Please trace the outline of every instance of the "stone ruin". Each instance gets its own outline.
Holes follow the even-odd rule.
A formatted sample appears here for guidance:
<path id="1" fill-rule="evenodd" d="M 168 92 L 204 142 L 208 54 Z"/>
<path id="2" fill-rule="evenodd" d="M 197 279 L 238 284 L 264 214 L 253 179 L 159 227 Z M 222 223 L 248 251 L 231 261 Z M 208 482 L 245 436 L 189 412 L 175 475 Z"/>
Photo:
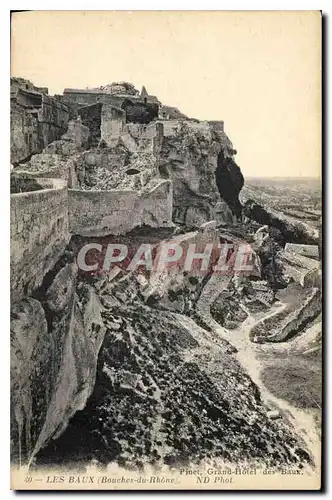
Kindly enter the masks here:
<path id="1" fill-rule="evenodd" d="M 281 309 L 249 327 L 248 338 L 253 344 L 284 342 L 317 315 L 320 303 L 320 272 L 316 234 L 249 200 L 243 206 L 238 199 L 245 180 L 234 159 L 236 152 L 220 121 L 200 121 L 188 118 L 175 108 L 163 105 L 143 87 L 141 94 L 130 84 L 122 82 L 94 89 L 65 89 L 63 96 L 49 96 L 47 91 L 21 79 L 12 79 L 11 219 L 12 375 L 12 411 L 13 461 L 47 463 L 48 456 L 65 456 L 65 442 L 75 442 L 75 419 L 79 410 L 94 427 L 94 436 L 85 436 L 100 461 L 117 461 L 119 465 L 141 467 L 143 463 L 171 465 L 189 456 L 192 461 L 217 456 L 229 461 L 240 455 L 259 462 L 266 459 L 262 439 L 270 451 L 267 460 L 270 465 L 312 463 L 312 458 L 286 422 L 273 422 L 271 408 L 261 400 L 257 387 L 234 356 L 237 350 L 227 332 L 236 332 L 255 314 L 269 311 L 277 303 Z M 195 279 L 178 269 L 172 275 L 155 275 L 147 298 L 140 295 L 137 276 L 131 273 L 114 280 L 81 277 L 75 261 L 75 252 L 80 242 L 111 236 L 141 241 L 153 239 L 157 249 L 164 240 L 185 243 L 249 243 L 255 257 L 255 269 L 261 276 Z M 127 415 L 132 428 L 130 440 L 118 424 L 122 415 Z M 154 427 L 160 413 L 163 444 L 155 436 Z M 289 287 L 298 297 L 296 304 L 280 291 Z M 106 409 L 111 413 L 102 430 L 98 423 Z M 99 388 L 110 386 L 113 401 Z M 123 353 L 123 364 L 119 365 L 118 352 Z M 282 443 L 278 438 L 280 431 L 284 436 Z M 163 455 L 166 440 L 168 452 Z"/>

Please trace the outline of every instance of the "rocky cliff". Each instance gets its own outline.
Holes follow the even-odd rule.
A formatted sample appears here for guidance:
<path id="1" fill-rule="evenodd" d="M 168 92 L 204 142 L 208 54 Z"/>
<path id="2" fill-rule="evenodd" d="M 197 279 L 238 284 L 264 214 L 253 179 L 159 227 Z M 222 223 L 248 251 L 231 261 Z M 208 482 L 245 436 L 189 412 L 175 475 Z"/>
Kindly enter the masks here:
<path id="1" fill-rule="evenodd" d="M 199 463 L 206 460 L 265 465 L 272 468 L 293 465 L 299 469 L 314 462 L 313 452 L 302 431 L 291 425 L 293 406 L 287 407 L 284 413 L 273 409 L 281 402 L 275 401 L 260 379 L 262 362 L 255 349 L 260 346 L 283 344 L 303 333 L 310 322 L 315 321 L 320 307 L 319 265 L 317 260 L 286 254 L 304 250 L 297 245 L 284 250 L 285 243 L 315 243 L 306 227 L 248 200 L 243 211 L 239 198 L 244 182 L 242 173 L 234 158 L 236 153 L 220 122 L 201 122 L 178 114 L 146 123 L 127 121 L 123 109 L 112 110 L 104 101 L 84 107 L 81 117 L 76 101 L 74 120 L 70 121 L 68 131 L 14 171 L 12 185 L 15 192 L 22 186 L 40 193 L 41 177 L 55 177 L 65 180 L 72 195 L 70 203 L 61 207 L 71 232 L 71 240 L 55 263 L 50 264 L 36 286 L 23 288 L 25 297 L 11 305 L 11 412 L 12 462 L 31 465 L 84 466 L 95 460 L 102 466 L 115 461 L 119 466 L 141 470 L 145 465 L 164 466 Z M 199 243 L 201 252 L 207 245 L 232 244 L 231 259 L 242 244 L 249 248 L 253 266 L 248 274 L 214 275 L 211 265 L 201 276 L 189 273 L 179 264 L 170 271 L 143 274 L 121 270 L 115 278 L 102 272 L 83 272 L 76 264 L 77 253 L 84 244 L 93 242 L 101 245 L 100 259 L 116 235 L 121 235 L 120 241 L 133 249 L 144 243 L 151 244 L 156 255 L 165 242 L 186 246 Z M 171 186 L 166 199 L 159 190 L 142 205 L 139 200 L 161 183 Z M 77 230 L 77 221 L 85 209 L 89 218 L 89 236 Z M 24 238 L 42 255 L 42 242 L 36 230 Z M 126 83 L 111 86 L 117 96 L 126 91 L 135 97 L 136 91 Z M 15 227 L 20 235 L 26 219 L 20 210 L 15 210 Z M 275 351 L 262 351 L 272 365 Z M 290 391 L 297 392 L 297 380 L 289 380 Z M 169 200 L 166 217 L 156 217 Z M 96 212 L 102 220 L 102 232 L 96 223 Z M 29 252 L 17 245 L 24 258 L 29 257 Z M 107 86 L 97 90 L 108 96 Z M 315 257 L 319 250 L 312 247 L 310 251 Z M 309 398 L 307 405 L 311 412 L 313 403 Z M 138 211 L 148 216 L 135 218 Z M 219 216 L 222 223 L 211 222 Z"/>
<path id="2" fill-rule="evenodd" d="M 61 268 L 62 258 L 54 269 L 47 275 L 41 287 L 34 294 L 13 305 L 11 312 L 11 451 L 13 463 L 25 464 L 30 461 L 44 443 L 61 433 L 66 427 L 69 420 L 78 409 L 83 409 L 94 386 L 98 353 L 106 330 L 101 320 L 99 300 L 92 288 L 87 285 L 83 288 L 77 284 L 77 265 L 68 263 Z"/>

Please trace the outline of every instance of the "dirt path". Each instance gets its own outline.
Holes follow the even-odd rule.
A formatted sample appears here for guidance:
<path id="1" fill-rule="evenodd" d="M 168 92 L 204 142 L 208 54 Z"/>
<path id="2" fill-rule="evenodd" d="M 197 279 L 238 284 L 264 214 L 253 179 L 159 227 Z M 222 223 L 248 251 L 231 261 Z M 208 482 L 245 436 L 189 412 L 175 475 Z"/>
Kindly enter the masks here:
<path id="1" fill-rule="evenodd" d="M 295 432 L 302 438 L 313 457 L 315 463 L 318 467 L 320 460 L 320 438 L 317 432 L 316 411 L 298 408 L 283 399 L 277 397 L 268 390 L 264 384 L 261 377 L 262 372 L 265 367 L 272 364 L 276 353 L 290 353 L 299 349 L 304 350 L 316 336 L 319 325 L 312 325 L 300 335 L 286 342 L 278 344 L 255 344 L 250 341 L 249 334 L 252 327 L 264 318 L 271 316 L 283 309 L 283 305 L 274 306 L 267 314 L 250 315 L 238 329 L 229 331 L 219 325 L 212 317 L 210 311 L 210 305 L 217 297 L 223 289 L 227 288 L 230 278 L 213 276 L 206 285 L 197 304 L 197 312 L 212 329 L 214 333 L 232 344 L 237 350 L 236 356 L 255 384 L 259 387 L 263 401 L 272 409 L 278 409 L 283 417 L 287 419 L 294 428 Z"/>

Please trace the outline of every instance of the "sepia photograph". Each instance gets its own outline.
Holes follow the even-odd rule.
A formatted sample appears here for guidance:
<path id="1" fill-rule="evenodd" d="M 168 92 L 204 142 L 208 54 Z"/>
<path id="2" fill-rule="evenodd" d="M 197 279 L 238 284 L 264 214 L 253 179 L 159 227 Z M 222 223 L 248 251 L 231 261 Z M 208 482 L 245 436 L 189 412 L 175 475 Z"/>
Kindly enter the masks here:
<path id="1" fill-rule="evenodd" d="M 11 490 L 262 490 L 317 491 L 322 487 L 322 120 L 322 11 L 133 11 L 34 10 L 11 12 L 10 125 L 10 450 Z"/>

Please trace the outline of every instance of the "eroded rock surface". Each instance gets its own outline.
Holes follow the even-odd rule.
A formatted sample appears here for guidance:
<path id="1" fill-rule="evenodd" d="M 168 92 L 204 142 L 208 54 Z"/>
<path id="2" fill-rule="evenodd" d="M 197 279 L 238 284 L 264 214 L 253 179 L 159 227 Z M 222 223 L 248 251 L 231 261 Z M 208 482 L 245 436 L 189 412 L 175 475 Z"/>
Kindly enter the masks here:
<path id="1" fill-rule="evenodd" d="M 276 294 L 281 303 L 280 309 L 265 318 L 254 326 L 250 332 L 250 337 L 253 342 L 279 342 L 287 340 L 291 336 L 300 332 L 308 322 L 316 317 L 319 312 L 321 305 L 321 296 L 318 288 L 305 289 L 294 283 Z"/>
<path id="2" fill-rule="evenodd" d="M 268 371 L 273 365 L 273 357 L 267 362 L 260 381 L 260 361 L 249 349 L 281 348 L 293 341 L 304 342 L 301 356 L 319 356 L 321 340 L 315 337 L 307 345 L 301 336 L 319 313 L 321 304 L 318 241 L 318 229 L 307 224 L 308 218 L 316 222 L 315 208 L 303 215 L 294 207 L 286 208 L 287 214 L 248 199 L 243 210 L 239 198 L 245 180 L 234 159 L 235 151 L 220 122 L 202 122 L 186 117 L 173 107 L 161 106 L 157 98 L 142 91 L 141 99 L 150 99 L 150 112 L 143 102 L 134 103 L 120 95 L 138 96 L 132 84 L 122 82 L 98 89 L 102 95 L 112 94 L 121 108 L 102 102 L 82 107 L 71 104 L 68 130 L 53 142 L 45 141 L 43 153 L 25 157 L 28 162 L 13 170 L 12 183 L 14 191 L 39 190 L 44 177 L 65 181 L 71 190 L 71 202 L 63 207 L 65 224 L 60 217 L 56 227 L 66 227 L 70 218 L 70 232 L 80 236 L 59 257 L 54 255 L 35 285 L 24 288 L 24 295 L 33 294 L 13 305 L 11 330 L 12 408 L 12 462 L 83 466 L 93 459 L 105 466 L 111 461 L 128 468 L 199 463 L 207 459 L 238 463 L 245 460 L 273 468 L 291 465 L 301 468 L 312 460 L 310 449 L 289 424 L 285 413 L 267 405 L 260 391 L 266 395 L 266 387 L 275 388 Z M 246 243 L 252 254 L 252 271 L 244 275 L 237 273 L 214 275 L 210 265 L 204 275 L 186 274 L 180 264 L 171 271 L 139 274 L 122 270 L 116 279 L 78 271 L 74 259 L 80 244 L 110 235 L 121 234 L 122 242 L 152 241 L 158 253 L 160 242 L 186 243 L 233 243 L 235 248 Z M 28 231 L 22 220 L 15 221 L 17 234 L 24 232 L 24 240 L 39 241 L 34 256 L 39 264 L 41 238 Z M 20 259 L 24 248 L 16 243 L 14 254 Z M 280 398 L 293 402 L 285 391 L 279 391 Z M 271 374 L 281 374 L 281 361 Z M 298 365 L 304 374 L 302 357 Z M 133 202 L 127 206 L 130 191 Z M 242 360 L 248 354 L 247 366 Z M 142 203 L 135 199 L 138 192 Z"/>
<path id="3" fill-rule="evenodd" d="M 15 304 L 11 312 L 11 412 L 12 462 L 26 464 L 50 438 L 55 436 L 63 430 L 74 413 L 83 407 L 94 386 L 96 365 L 100 346 L 106 330 L 100 318 L 101 305 L 91 287 L 87 285 L 76 288 L 76 270 L 74 264 L 67 264 L 59 270 L 50 284 L 44 283 L 41 292 L 35 291 L 39 299 L 29 297 Z"/>
<path id="4" fill-rule="evenodd" d="M 103 465 L 115 460 L 120 466 L 140 468 L 147 464 L 172 466 L 182 464 L 197 463 L 206 458 L 222 459 L 237 462 L 243 460 L 266 463 L 270 466 L 281 464 L 300 464 L 309 460 L 309 456 L 282 421 L 272 421 L 260 399 L 258 390 L 231 355 L 206 339 L 206 332 L 189 320 L 180 320 L 173 313 L 155 310 L 136 304 L 136 307 L 113 307 L 103 313 L 103 318 L 108 330 L 99 355 L 96 384 L 93 393 L 83 412 L 78 412 L 61 438 L 40 453 L 37 463 L 54 463 L 65 465 L 75 460 L 95 459 Z"/>
<path id="5" fill-rule="evenodd" d="M 244 214 L 248 217 L 262 224 L 274 227 L 281 231 L 286 241 L 294 243 L 307 244 L 317 244 L 318 240 L 318 230 L 310 226 L 306 223 L 295 219 L 265 205 L 264 207 L 249 198 L 244 205 Z"/>

